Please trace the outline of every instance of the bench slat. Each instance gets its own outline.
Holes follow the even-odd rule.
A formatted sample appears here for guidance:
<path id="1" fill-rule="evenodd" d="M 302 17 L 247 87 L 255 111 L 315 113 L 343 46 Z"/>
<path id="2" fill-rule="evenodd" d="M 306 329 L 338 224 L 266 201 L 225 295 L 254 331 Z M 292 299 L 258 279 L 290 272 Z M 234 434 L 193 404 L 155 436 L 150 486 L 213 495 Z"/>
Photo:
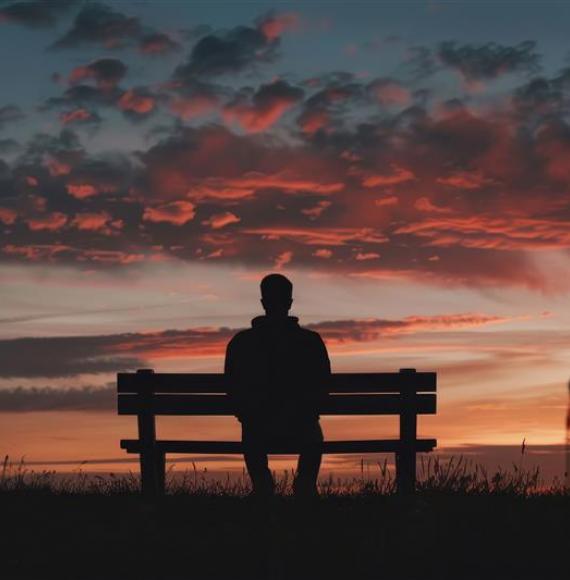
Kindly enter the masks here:
<path id="1" fill-rule="evenodd" d="M 383 373 L 335 373 L 331 375 L 330 386 L 330 393 L 387 393 L 408 392 L 414 389 L 418 392 L 436 392 L 437 382 L 435 372 L 387 372 Z M 190 394 L 194 393 L 221 394 L 226 392 L 224 375 L 219 373 L 156 373 L 148 374 L 126 373 L 118 373 L 118 393 L 137 393 L 141 389 L 151 386 L 154 393 L 167 393 Z"/>
<path id="2" fill-rule="evenodd" d="M 228 454 L 243 454 L 241 441 L 195 441 L 173 440 L 158 440 L 156 444 L 159 450 L 164 453 Z M 391 439 L 374 440 L 324 441 L 323 446 L 323 453 L 355 453 L 396 452 L 400 447 L 400 441 Z M 429 452 L 438 445 L 436 439 L 417 439 L 415 447 L 417 452 Z M 121 448 L 130 453 L 139 453 L 141 449 L 140 442 L 136 440 L 121 440 Z M 296 454 L 295 447 L 275 446 L 271 452 L 277 454 Z"/>
<path id="3" fill-rule="evenodd" d="M 403 410 L 413 411 L 418 414 L 436 414 L 436 396 L 432 394 L 421 394 L 405 398 L 395 394 L 374 394 L 372 395 L 332 395 L 328 397 L 320 412 L 324 415 L 387 415 L 400 414 Z M 150 410 L 157 415 L 195 415 L 226 416 L 234 414 L 228 397 L 223 395 L 188 395 L 166 394 L 152 395 L 150 399 L 151 403 L 151 408 L 141 402 L 141 397 L 133 394 L 120 394 L 118 398 L 118 415 L 135 415 L 140 413 L 142 409 Z"/>

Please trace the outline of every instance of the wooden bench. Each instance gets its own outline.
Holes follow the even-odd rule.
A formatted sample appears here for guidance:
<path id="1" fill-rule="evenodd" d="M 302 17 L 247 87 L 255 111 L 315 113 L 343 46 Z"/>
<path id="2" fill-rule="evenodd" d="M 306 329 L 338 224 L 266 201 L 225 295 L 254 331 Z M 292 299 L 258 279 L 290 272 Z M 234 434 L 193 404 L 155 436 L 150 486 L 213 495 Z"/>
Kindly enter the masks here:
<path id="1" fill-rule="evenodd" d="M 142 369 L 134 373 L 118 373 L 118 414 L 123 415 L 136 415 L 138 422 L 138 439 L 121 439 L 120 446 L 129 453 L 140 454 L 141 483 L 143 494 L 152 495 L 163 494 L 165 482 L 165 457 L 167 453 L 214 454 L 242 454 L 241 442 L 230 441 L 156 440 L 155 415 L 200 416 L 226 416 L 234 415 L 225 391 L 223 374 L 197 374 L 155 373 L 150 369 Z M 323 452 L 333 454 L 391 452 L 396 453 L 396 482 L 399 493 L 410 493 L 415 490 L 416 474 L 416 452 L 431 452 L 436 445 L 436 439 L 417 439 L 417 414 L 436 414 L 436 372 L 417 372 L 413 369 L 402 369 L 396 373 L 335 373 L 331 375 L 330 393 L 321 411 L 321 415 L 399 415 L 399 437 L 391 439 L 328 441 L 323 442 Z M 271 451 L 277 454 L 295 454 L 295 449 L 279 448 Z"/>

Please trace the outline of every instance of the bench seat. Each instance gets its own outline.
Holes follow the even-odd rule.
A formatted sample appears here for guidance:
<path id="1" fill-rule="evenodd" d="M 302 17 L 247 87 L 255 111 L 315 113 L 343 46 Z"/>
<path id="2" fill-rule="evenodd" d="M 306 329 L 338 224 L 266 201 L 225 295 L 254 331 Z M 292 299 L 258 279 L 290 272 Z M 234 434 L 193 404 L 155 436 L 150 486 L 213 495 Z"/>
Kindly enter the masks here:
<path id="1" fill-rule="evenodd" d="M 155 446 L 158 451 L 164 454 L 169 453 L 223 454 L 243 454 L 242 442 L 236 441 L 199 441 L 177 440 L 156 440 Z M 378 439 L 376 440 L 361 440 L 325 441 L 322 446 L 323 453 L 396 453 L 402 449 L 402 441 L 395 439 Z M 140 440 L 132 439 L 122 439 L 119 446 L 129 453 L 139 453 L 143 450 Z M 435 439 L 416 439 L 415 446 L 415 452 L 430 452 L 435 448 L 437 443 Z M 296 454 L 295 448 L 275 447 L 272 453 L 279 454 Z"/>

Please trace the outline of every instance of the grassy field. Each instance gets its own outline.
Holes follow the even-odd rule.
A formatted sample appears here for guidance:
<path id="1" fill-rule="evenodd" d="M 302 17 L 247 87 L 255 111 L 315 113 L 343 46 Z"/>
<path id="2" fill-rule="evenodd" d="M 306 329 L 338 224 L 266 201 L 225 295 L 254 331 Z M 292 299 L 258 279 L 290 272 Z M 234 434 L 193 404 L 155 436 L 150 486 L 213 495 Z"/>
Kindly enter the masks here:
<path id="1" fill-rule="evenodd" d="M 280 496 L 269 502 L 258 503 L 249 498 L 246 480 L 212 482 L 197 471 L 187 472 L 186 477 L 170 478 L 168 495 L 151 503 L 137 495 L 136 476 L 91 477 L 85 473 L 62 478 L 48 472 L 36 473 L 6 463 L 0 478 L 0 516 L 2 520 L 2 577 L 8 580 L 17 578 L 100 579 L 264 579 L 442 579 L 568 579 L 570 575 L 570 494 L 560 485 L 543 486 L 537 472 L 512 471 L 489 474 L 458 459 L 446 464 L 431 462 L 420 470 L 419 492 L 412 498 L 397 497 L 389 472 L 381 465 L 375 478 L 363 476 L 346 482 L 332 478 L 321 483 L 321 497 L 312 503 L 300 503 L 290 496 L 290 477 L 280 477 Z"/>

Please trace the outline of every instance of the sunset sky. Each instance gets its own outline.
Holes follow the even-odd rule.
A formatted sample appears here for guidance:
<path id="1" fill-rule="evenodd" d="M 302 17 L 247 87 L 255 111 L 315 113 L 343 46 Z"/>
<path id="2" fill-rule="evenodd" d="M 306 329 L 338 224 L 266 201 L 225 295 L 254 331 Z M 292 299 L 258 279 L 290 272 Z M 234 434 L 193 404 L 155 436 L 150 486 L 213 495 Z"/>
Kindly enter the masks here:
<path id="1" fill-rule="evenodd" d="M 97 3 L 68 0 L 0 2 L 0 453 L 61 469 L 72 469 L 85 459 L 97 470 L 126 458 L 117 440 L 135 435 L 135 418 L 116 417 L 116 372 L 150 366 L 158 371 L 221 372 L 226 341 L 260 312 L 258 283 L 266 272 L 281 271 L 294 282 L 293 314 L 324 337 L 335 371 L 394 371 L 405 366 L 438 373 L 438 415 L 420 420 L 420 435 L 437 438 L 440 451 L 513 461 L 523 440 L 549 474 L 562 474 L 570 364 L 570 56 L 568 3 L 510 2 L 237 2 L 129 1 Z M 159 419 L 159 435 L 185 438 L 239 438 L 238 422 L 228 418 L 190 419 Z M 325 436 L 331 439 L 395 435 L 395 420 L 371 418 L 324 418 Z M 242 470 L 240 458 L 204 458 L 201 464 Z M 342 469 L 357 460 L 327 457 L 326 469 Z M 133 469 L 132 463 L 116 463 L 114 469 Z"/>

